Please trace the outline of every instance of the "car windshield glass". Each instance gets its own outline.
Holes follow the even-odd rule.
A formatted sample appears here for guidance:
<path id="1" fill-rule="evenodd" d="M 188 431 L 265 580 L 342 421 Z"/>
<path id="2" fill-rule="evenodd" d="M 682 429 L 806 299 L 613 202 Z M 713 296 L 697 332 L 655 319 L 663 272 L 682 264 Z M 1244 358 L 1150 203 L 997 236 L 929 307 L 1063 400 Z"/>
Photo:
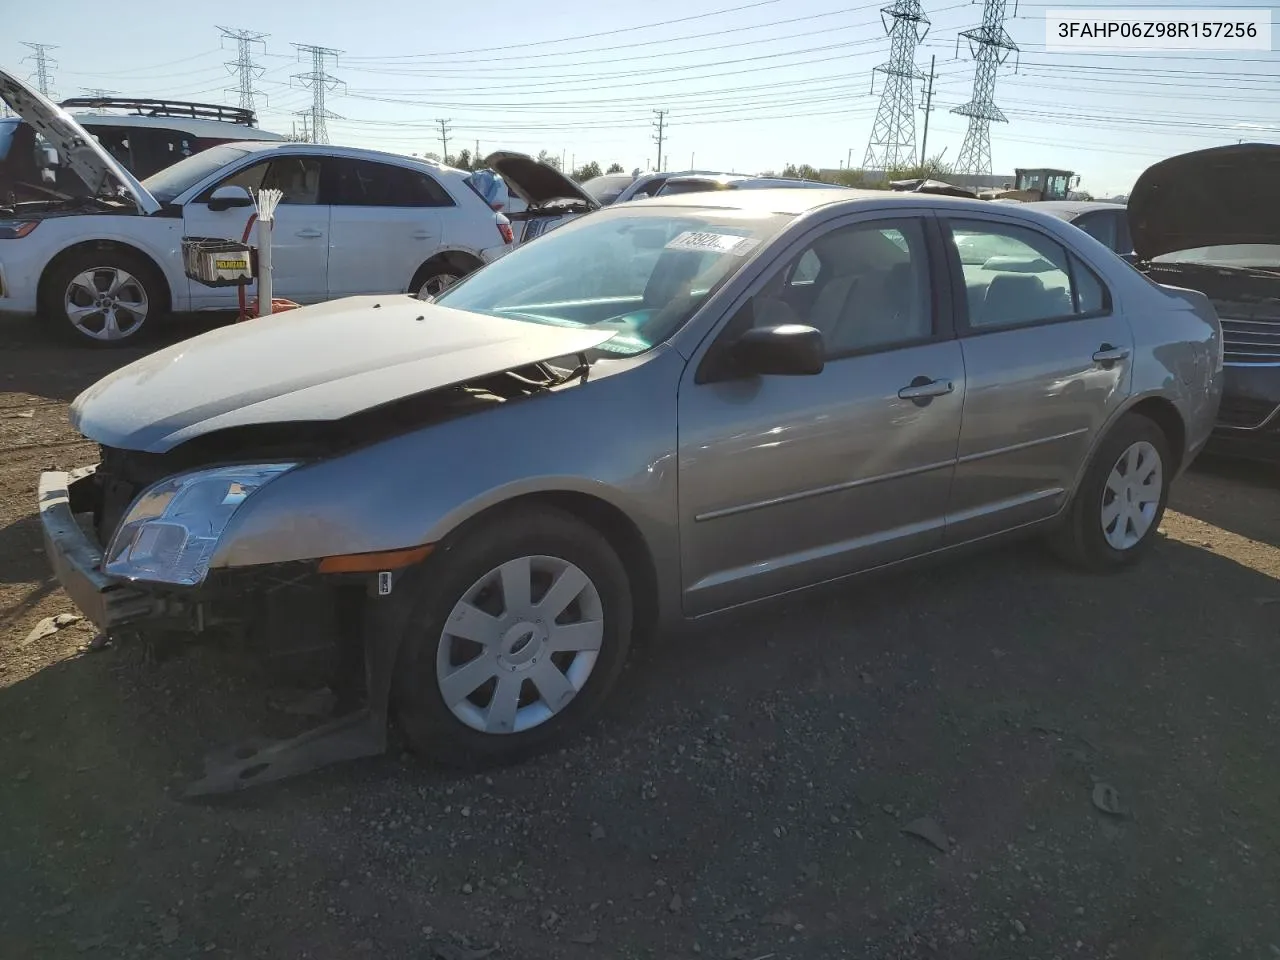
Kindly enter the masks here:
<path id="1" fill-rule="evenodd" d="M 632 177 L 625 175 L 607 175 L 590 179 L 581 185 L 582 189 L 594 199 L 601 203 L 607 204 L 615 200 L 632 181 Z"/>
<path id="2" fill-rule="evenodd" d="M 1266 244 L 1232 244 L 1200 247 L 1158 256 L 1153 258 L 1154 263 L 1182 263 L 1244 268 L 1264 268 L 1271 269 L 1280 268 L 1280 245 Z"/>
<path id="3" fill-rule="evenodd" d="M 598 348 L 607 355 L 633 355 L 652 348 L 680 328 L 707 297 L 747 262 L 748 255 L 784 227 L 792 217 L 736 210 L 666 209 L 595 214 L 564 226 L 495 261 L 436 298 L 442 306 L 535 323 L 616 330 L 616 334 Z"/>
<path id="4" fill-rule="evenodd" d="M 0 120 L 0 162 L 3 162 L 7 157 L 14 139 L 14 135 L 19 125 L 22 121 L 18 118 L 9 118 Z"/>
<path id="5" fill-rule="evenodd" d="M 224 166 L 247 155 L 250 151 L 235 146 L 223 144 L 193 155 L 146 178 L 142 184 L 156 199 L 163 203 L 172 201 L 184 192 Z"/>

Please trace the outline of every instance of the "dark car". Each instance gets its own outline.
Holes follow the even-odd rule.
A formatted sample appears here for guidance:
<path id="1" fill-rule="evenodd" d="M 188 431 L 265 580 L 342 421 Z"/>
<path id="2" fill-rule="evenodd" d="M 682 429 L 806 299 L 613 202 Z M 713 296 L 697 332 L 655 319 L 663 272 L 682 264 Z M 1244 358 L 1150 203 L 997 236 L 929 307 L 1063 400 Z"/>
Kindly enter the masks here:
<path id="1" fill-rule="evenodd" d="M 1128 223 L 1128 213 L 1125 204 L 1102 201 L 1034 201 L 1026 205 L 1064 220 L 1083 230 L 1124 258 L 1134 260 L 1133 244 Z"/>
<path id="2" fill-rule="evenodd" d="M 1181 154 L 1153 165 L 1140 176 L 1128 200 L 1127 223 L 1132 235 L 1135 265 L 1156 283 L 1196 290 L 1210 297 L 1222 321 L 1226 380 L 1217 425 L 1208 450 L 1226 455 L 1280 462 L 1280 216 L 1280 144 L 1237 144 Z"/>

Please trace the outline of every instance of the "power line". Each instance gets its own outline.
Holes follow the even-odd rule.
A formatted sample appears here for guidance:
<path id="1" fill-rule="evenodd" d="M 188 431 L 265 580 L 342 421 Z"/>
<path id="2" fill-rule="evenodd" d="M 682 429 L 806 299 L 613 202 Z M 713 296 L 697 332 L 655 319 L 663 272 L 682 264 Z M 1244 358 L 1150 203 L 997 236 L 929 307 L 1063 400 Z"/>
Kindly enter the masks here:
<path id="1" fill-rule="evenodd" d="M 919 0 L 896 0 L 893 6 L 884 8 L 881 15 L 892 18 L 892 26 L 884 24 L 891 39 L 890 57 L 887 63 L 872 69 L 872 89 L 876 72 L 885 74 L 886 81 L 864 158 L 864 169 L 885 170 L 913 164 L 915 148 L 912 82 L 924 78 L 915 65 L 914 58 L 917 45 L 927 34 L 931 22 L 922 12 Z"/>
<path id="2" fill-rule="evenodd" d="M 23 58 L 22 63 L 32 59 L 35 64 L 35 71 L 30 77 L 36 81 L 38 91 L 46 97 L 50 96 L 51 81 L 50 72 L 50 67 L 57 65 L 55 60 L 48 56 L 48 50 L 57 49 L 57 45 L 41 43 L 25 42 L 22 44 L 35 52 Z"/>
<path id="3" fill-rule="evenodd" d="M 961 174 L 988 175 L 991 167 L 990 122 L 1008 122 L 994 101 L 995 80 L 998 68 L 1017 47 L 1004 27 L 1006 0 L 984 0 L 982 26 L 961 33 L 969 42 L 970 51 L 976 62 L 972 97 L 968 103 L 954 108 L 951 112 L 969 117 L 968 128 L 957 159 L 956 170 Z"/>
<path id="4" fill-rule="evenodd" d="M 310 111 L 310 142 L 319 143 L 328 143 L 326 119 L 341 119 L 338 115 L 326 110 L 326 92 L 344 84 L 339 80 L 326 72 L 326 60 L 332 56 L 336 66 L 337 58 L 342 52 L 332 48 L 294 43 L 300 59 L 304 53 L 311 55 L 312 67 L 311 72 L 293 75 L 293 77 L 312 90 L 312 105 Z"/>
<path id="5" fill-rule="evenodd" d="M 255 89 L 254 82 L 264 74 L 265 68 L 256 65 L 253 59 L 253 44 L 261 44 L 265 50 L 264 40 L 269 34 L 241 29 L 219 27 L 222 38 L 236 40 L 238 59 L 224 63 L 227 70 L 238 77 L 238 85 L 234 88 L 228 88 L 228 92 L 234 90 L 239 92 L 239 107 L 250 110 L 255 110 Z"/>
<path id="6" fill-rule="evenodd" d="M 657 116 L 656 127 L 657 133 L 653 138 L 657 145 L 657 162 L 656 169 L 660 172 L 663 168 L 663 150 L 665 131 L 665 118 L 668 111 L 664 109 L 652 111 Z"/>
<path id="7" fill-rule="evenodd" d="M 84 95 L 96 99 L 104 99 L 120 93 L 120 91 L 98 87 L 82 87 L 81 90 Z"/>

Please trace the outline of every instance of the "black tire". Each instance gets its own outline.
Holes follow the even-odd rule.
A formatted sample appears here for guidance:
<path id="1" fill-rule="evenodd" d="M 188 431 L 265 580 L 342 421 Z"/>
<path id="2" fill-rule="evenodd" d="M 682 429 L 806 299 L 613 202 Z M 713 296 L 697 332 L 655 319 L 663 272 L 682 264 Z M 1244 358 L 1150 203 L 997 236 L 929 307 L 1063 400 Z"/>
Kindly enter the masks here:
<path id="1" fill-rule="evenodd" d="M 468 769 L 519 762 L 586 728 L 618 680 L 630 647 L 633 623 L 632 596 L 627 570 L 605 538 L 595 529 L 562 510 L 539 506 L 507 510 L 478 520 L 442 543 L 426 562 L 409 572 L 397 585 L 393 596 L 410 605 L 394 678 L 393 711 L 412 750 L 424 759 Z M 573 564 L 589 578 L 601 601 L 603 627 L 600 651 L 584 684 L 568 705 L 535 727 L 514 733 L 485 733 L 460 720 L 446 703 L 439 686 L 437 656 L 444 626 L 455 605 L 476 582 L 508 560 L 534 556 L 554 557 Z"/>
<path id="2" fill-rule="evenodd" d="M 1100 443 L 1071 504 L 1067 508 L 1060 525 L 1049 538 L 1049 546 L 1061 559 L 1075 567 L 1092 572 L 1107 572 L 1125 567 L 1140 560 L 1153 545 L 1167 505 L 1172 468 L 1167 437 L 1155 422 L 1139 414 L 1128 414 L 1118 421 Z M 1104 493 L 1108 478 L 1126 452 L 1138 443 L 1149 443 L 1159 456 L 1162 488 L 1153 518 L 1144 534 L 1134 545 L 1120 550 L 1107 541 L 1103 526 Z"/>
<path id="3" fill-rule="evenodd" d="M 42 279 L 39 306 L 42 317 L 53 324 L 57 335 L 76 343 L 103 348 L 135 346 L 154 330 L 156 317 L 169 313 L 169 287 L 160 271 L 143 255 L 127 250 L 112 248 L 97 250 L 86 248 L 71 253 L 55 262 Z M 67 296 L 73 280 L 86 271 L 101 271 L 95 279 L 100 289 L 109 271 L 119 271 L 133 278 L 121 291 L 125 297 L 136 298 L 139 290 L 146 303 L 146 313 L 137 324 L 122 322 L 127 314 L 130 319 L 136 318 L 135 311 L 117 310 L 118 328 L 123 335 L 114 338 L 96 337 L 73 321 L 67 309 Z M 85 328 L 97 327 L 106 333 L 105 315 L 92 315 L 82 323 Z M 81 289 L 74 295 L 73 302 L 89 301 Z"/>
<path id="4" fill-rule="evenodd" d="M 461 255 L 434 257 L 418 269 L 410 282 L 409 293 L 420 298 L 437 295 L 479 268 L 481 264 Z"/>

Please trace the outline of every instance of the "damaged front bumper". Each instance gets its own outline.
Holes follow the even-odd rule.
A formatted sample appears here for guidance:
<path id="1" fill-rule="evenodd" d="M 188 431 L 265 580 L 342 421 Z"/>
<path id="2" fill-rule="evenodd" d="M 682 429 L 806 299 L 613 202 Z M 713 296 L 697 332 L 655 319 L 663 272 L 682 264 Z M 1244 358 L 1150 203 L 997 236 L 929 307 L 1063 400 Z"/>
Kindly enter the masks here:
<path id="1" fill-rule="evenodd" d="M 164 605 L 160 599 L 119 580 L 107 576 L 102 570 L 104 555 L 101 545 L 86 531 L 77 518 L 91 512 L 84 501 L 84 488 L 90 481 L 97 467 L 86 467 L 71 472 L 49 471 L 41 474 L 38 487 L 39 510 L 45 551 L 58 581 L 83 615 L 105 633 L 128 624 L 161 615 Z"/>
<path id="2" fill-rule="evenodd" d="M 371 601 L 344 609 L 337 619 L 346 641 L 361 647 L 364 670 L 364 705 L 291 739 L 280 741 L 254 741 L 211 753 L 205 758 L 203 778 L 187 787 L 184 796 L 197 797 L 231 792 L 305 773 L 338 762 L 383 754 L 386 749 L 391 677 L 403 627 L 386 604 Z M 106 635 L 124 628 L 141 629 L 152 623 L 182 623 L 192 609 L 203 610 L 199 603 L 187 604 L 103 573 L 104 550 L 96 534 L 91 534 L 94 506 L 96 465 L 68 472 L 50 471 L 41 474 L 38 487 L 39 509 L 45 550 L 58 581 L 80 611 Z M 367 589 L 369 598 L 380 594 L 375 586 Z"/>

